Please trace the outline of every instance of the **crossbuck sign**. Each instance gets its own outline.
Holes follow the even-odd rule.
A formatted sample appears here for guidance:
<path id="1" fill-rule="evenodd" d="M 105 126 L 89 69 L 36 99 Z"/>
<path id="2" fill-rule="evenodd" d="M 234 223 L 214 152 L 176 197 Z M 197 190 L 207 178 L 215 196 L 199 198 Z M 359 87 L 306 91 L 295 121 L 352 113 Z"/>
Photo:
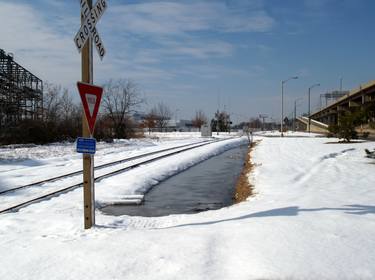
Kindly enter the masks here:
<path id="1" fill-rule="evenodd" d="M 81 6 L 81 14 L 84 19 L 81 26 L 74 39 L 77 49 L 80 53 L 88 38 L 91 37 L 94 43 L 99 56 L 101 60 L 102 60 L 106 52 L 104 46 L 97 29 L 96 26 L 97 23 L 100 19 L 107 7 L 106 0 L 98 0 L 90 11 L 87 0 L 80 0 Z"/>

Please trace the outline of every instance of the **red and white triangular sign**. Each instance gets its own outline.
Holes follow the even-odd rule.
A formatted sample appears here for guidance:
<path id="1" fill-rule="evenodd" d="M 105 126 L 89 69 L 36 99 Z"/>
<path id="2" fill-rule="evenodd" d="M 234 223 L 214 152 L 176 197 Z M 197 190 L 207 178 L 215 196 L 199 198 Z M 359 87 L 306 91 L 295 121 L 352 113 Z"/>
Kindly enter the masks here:
<path id="1" fill-rule="evenodd" d="M 96 119 L 98 112 L 102 96 L 103 89 L 104 88 L 84 83 L 78 82 L 77 83 L 77 84 L 82 103 L 84 110 L 84 111 L 90 132 L 91 135 L 93 135 Z"/>

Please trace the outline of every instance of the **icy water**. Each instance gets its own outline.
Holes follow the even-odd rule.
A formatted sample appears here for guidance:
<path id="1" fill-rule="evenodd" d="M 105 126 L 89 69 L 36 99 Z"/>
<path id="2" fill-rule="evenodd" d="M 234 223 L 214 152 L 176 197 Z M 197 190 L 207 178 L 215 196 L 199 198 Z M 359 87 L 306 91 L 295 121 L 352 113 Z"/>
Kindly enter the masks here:
<path id="1" fill-rule="evenodd" d="M 138 206 L 122 205 L 107 206 L 101 209 L 106 214 L 113 215 L 148 216 L 146 217 L 163 216 L 171 214 L 193 213 L 213 209 L 218 209 L 233 204 L 233 198 L 236 182 L 241 172 L 246 155 L 247 150 L 247 146 L 245 145 L 227 151 L 192 167 L 183 172 L 171 177 L 157 185 L 149 192 L 146 195 L 143 204 Z"/>

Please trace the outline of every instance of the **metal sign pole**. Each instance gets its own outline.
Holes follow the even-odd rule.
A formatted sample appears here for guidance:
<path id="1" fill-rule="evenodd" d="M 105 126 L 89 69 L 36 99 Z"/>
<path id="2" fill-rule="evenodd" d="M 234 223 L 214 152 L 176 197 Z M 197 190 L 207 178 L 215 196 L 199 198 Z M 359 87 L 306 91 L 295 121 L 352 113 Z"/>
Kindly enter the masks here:
<path id="1" fill-rule="evenodd" d="M 95 209 L 94 186 L 94 166 L 93 155 L 83 154 L 83 180 L 84 216 L 84 228 L 87 229 L 91 228 L 95 223 Z M 92 39 L 93 38 L 89 37 L 85 45 L 83 46 L 81 55 L 82 63 L 82 82 L 84 83 L 93 84 L 93 50 Z M 89 130 L 88 123 L 83 112 L 82 119 L 82 137 L 92 137 Z M 92 7 L 92 0 L 87 0 L 88 6 L 90 10 Z M 84 17 L 81 15 L 81 23 L 83 24 Z"/>

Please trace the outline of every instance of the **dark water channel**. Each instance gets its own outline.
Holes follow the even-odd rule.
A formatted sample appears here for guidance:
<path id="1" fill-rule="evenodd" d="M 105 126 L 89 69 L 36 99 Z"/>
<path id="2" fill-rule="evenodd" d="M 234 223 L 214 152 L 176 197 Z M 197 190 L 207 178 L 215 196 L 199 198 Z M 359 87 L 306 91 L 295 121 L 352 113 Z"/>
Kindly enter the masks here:
<path id="1" fill-rule="evenodd" d="M 151 191 L 146 194 L 143 204 L 137 206 L 133 205 L 115 205 L 107 206 L 101 209 L 105 214 L 114 215 L 147 216 L 149 217 L 158 216 L 162 216 L 172 214 L 193 213 L 213 209 L 218 209 L 233 204 L 233 198 L 236 182 L 241 172 L 246 155 L 247 149 L 247 145 L 243 145 L 232 149 L 196 165 L 179 174 L 175 175 L 155 186 Z"/>

